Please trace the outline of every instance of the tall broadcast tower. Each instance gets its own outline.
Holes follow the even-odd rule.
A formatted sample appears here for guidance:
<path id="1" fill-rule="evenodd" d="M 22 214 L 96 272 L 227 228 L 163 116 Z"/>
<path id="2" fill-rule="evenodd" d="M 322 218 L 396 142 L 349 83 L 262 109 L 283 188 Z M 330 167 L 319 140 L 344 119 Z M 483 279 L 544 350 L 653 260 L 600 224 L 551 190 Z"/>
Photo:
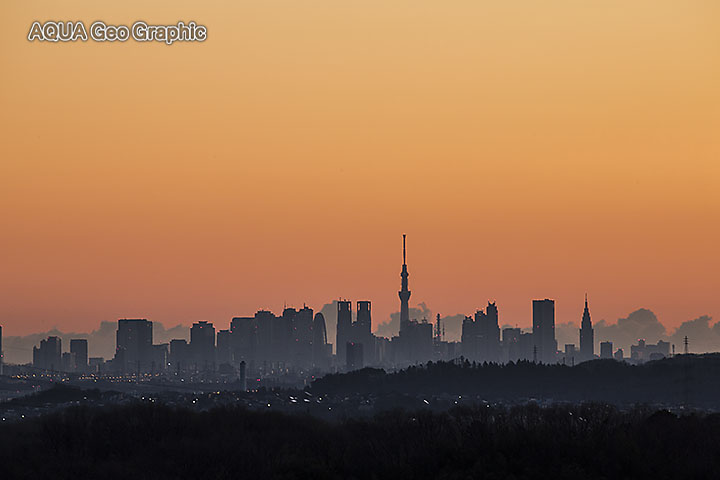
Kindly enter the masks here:
<path id="1" fill-rule="evenodd" d="M 403 233 L 403 262 L 401 276 L 401 289 L 398 293 L 401 301 L 400 324 L 400 331 L 401 333 L 406 330 L 410 323 L 409 312 L 409 300 L 411 293 L 408 288 L 408 273 L 406 261 L 406 235 Z"/>

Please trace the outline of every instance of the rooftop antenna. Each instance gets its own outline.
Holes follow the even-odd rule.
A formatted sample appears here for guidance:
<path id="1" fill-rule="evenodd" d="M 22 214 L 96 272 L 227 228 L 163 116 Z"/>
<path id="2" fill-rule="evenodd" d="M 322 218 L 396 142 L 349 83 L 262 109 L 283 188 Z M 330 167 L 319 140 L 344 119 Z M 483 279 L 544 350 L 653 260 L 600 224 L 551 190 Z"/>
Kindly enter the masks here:
<path id="1" fill-rule="evenodd" d="M 689 354 L 689 344 L 687 334 L 684 338 L 684 354 Z"/>

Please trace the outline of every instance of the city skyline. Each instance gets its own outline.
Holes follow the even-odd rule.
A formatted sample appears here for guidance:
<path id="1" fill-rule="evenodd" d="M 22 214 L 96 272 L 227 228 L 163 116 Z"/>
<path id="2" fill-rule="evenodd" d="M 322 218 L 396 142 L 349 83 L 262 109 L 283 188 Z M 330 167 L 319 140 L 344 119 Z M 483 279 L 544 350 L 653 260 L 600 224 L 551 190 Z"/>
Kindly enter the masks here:
<path id="1" fill-rule="evenodd" d="M 81 0 L 68 7 L 46 0 L 29 3 L 12 0 L 2 6 L 0 42 L 7 73 L 0 99 L 0 126 L 7 141 L 0 144 L 0 214 L 4 222 L 1 244 L 0 324 L 19 334 L 59 327 L 87 331 L 106 318 L 149 317 L 170 325 L 204 319 L 219 322 L 239 313 L 305 303 L 318 306 L 340 297 L 373 299 L 374 317 L 386 320 L 397 308 L 397 233 L 405 230 L 412 240 L 413 304 L 425 302 L 438 312 L 471 312 L 489 299 L 499 302 L 506 317 L 521 324 L 531 318 L 526 298 L 555 298 L 559 323 L 575 319 L 575 300 L 592 291 L 594 318 L 613 321 L 640 307 L 651 308 L 669 328 L 705 314 L 720 319 L 716 273 L 720 268 L 719 143 L 718 5 L 712 2 L 610 1 L 592 7 L 565 0 L 553 4 L 464 1 L 450 8 L 438 2 L 366 2 L 350 5 L 323 0 L 301 7 L 285 0 L 271 4 L 125 1 L 101 12 L 94 1 Z M 132 23 L 140 13 L 151 24 L 192 17 L 209 28 L 206 42 L 174 45 L 27 42 L 31 22 L 47 18 Z"/>
<path id="2" fill-rule="evenodd" d="M 253 316 L 233 317 L 228 329 L 216 331 L 214 323 L 202 320 L 193 323 L 187 334 L 157 344 L 153 342 L 153 322 L 146 319 L 118 319 L 115 352 L 108 368 L 125 373 L 132 364 L 155 370 L 155 365 L 187 365 L 192 358 L 195 366 L 204 365 L 203 370 L 214 371 L 216 364 L 239 365 L 240 360 L 248 361 L 251 369 L 260 368 L 255 362 L 292 366 L 299 371 L 310 367 L 327 371 L 332 368 L 360 368 L 364 365 L 394 367 L 432 360 L 455 360 L 462 358 L 484 362 L 503 363 L 525 359 L 542 363 L 569 362 L 573 365 L 598 358 L 595 353 L 597 343 L 602 358 L 624 358 L 624 351 L 631 350 L 633 360 L 644 359 L 646 350 L 665 357 L 675 353 L 675 344 L 663 340 L 656 330 L 657 344 L 652 344 L 643 332 L 637 336 L 637 344 L 628 345 L 627 338 L 617 331 L 617 337 L 601 333 L 596 339 L 586 291 L 577 342 L 567 343 L 557 342 L 555 299 L 532 300 L 532 325 L 529 330 L 501 322 L 497 303 L 489 301 L 485 309 L 477 309 L 473 315 L 463 315 L 460 339 L 444 336 L 449 318 L 437 313 L 435 324 L 429 321 L 429 315 L 417 316 L 417 308 L 411 314 L 406 234 L 402 234 L 402 257 L 399 319 L 396 332 L 386 330 L 390 323 L 372 326 L 372 301 L 356 299 L 357 315 L 353 315 L 352 300 L 342 299 L 327 305 L 313 317 L 313 309 L 304 304 L 300 310 L 284 305 L 281 317 L 261 308 Z M 62 363 L 66 369 L 75 364 L 77 342 L 85 342 L 82 355 L 86 366 L 89 350 L 87 340 L 70 339 L 71 352 L 62 353 L 61 338 L 54 335 L 40 340 L 40 347 L 33 346 L 33 364 L 50 371 Z M 334 328 L 327 329 L 323 311 L 331 305 L 336 314 L 325 312 Z M 95 357 L 96 368 L 103 368 L 104 358 Z M 686 325 L 693 322 L 684 322 L 676 331 L 675 336 Z M 683 343 L 686 350 L 689 338 L 685 334 Z M 597 326 L 607 327 L 602 320 Z M 385 328 L 385 335 L 377 334 Z"/>

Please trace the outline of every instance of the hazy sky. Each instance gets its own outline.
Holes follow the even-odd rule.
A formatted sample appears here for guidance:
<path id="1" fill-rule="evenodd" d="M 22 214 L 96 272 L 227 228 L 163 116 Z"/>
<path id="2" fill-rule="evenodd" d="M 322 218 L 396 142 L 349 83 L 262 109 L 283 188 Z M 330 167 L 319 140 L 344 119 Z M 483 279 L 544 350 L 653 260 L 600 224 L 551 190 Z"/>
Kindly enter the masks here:
<path id="1" fill-rule="evenodd" d="M 707 314 L 720 319 L 720 4 L 715 0 L 611 0 L 305 1 L 3 1 L 0 10 L 0 319 L 6 336 L 59 326 L 64 330 L 95 329 L 101 320 L 140 316 L 172 325 L 207 319 L 226 329 L 231 316 L 305 303 L 317 309 L 334 298 L 372 299 L 374 322 L 386 321 L 399 305 L 401 233 L 408 233 L 411 304 L 425 301 L 435 313 L 469 313 L 497 299 L 502 323 L 530 325 L 531 298 L 556 298 L 558 322 L 580 319 L 585 291 L 589 291 L 593 320 L 615 320 L 640 307 L 651 308 L 668 327 Z M 137 20 L 160 23 L 194 20 L 208 27 L 208 41 L 196 44 L 84 43 L 29 43 L 26 38 L 33 19 L 130 24 Z"/>

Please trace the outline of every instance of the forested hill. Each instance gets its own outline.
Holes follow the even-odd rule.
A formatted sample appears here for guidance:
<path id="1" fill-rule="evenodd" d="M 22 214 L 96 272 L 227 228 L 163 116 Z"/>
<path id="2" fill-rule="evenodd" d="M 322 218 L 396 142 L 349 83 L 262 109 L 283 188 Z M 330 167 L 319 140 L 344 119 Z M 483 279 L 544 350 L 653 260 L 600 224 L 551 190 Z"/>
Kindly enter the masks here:
<path id="1" fill-rule="evenodd" d="M 633 365 L 613 360 L 595 360 L 571 367 L 562 365 L 542 365 L 524 361 L 502 365 L 441 362 L 412 367 L 394 373 L 368 368 L 344 374 L 333 374 L 315 380 L 310 388 L 313 393 L 320 394 L 349 395 L 353 394 L 372 395 L 402 394 L 407 395 L 475 395 L 489 401 L 549 400 L 574 402 L 583 401 L 600 401 L 618 403 L 688 404 L 706 408 L 720 408 L 720 354 L 681 355 L 640 365 Z"/>

